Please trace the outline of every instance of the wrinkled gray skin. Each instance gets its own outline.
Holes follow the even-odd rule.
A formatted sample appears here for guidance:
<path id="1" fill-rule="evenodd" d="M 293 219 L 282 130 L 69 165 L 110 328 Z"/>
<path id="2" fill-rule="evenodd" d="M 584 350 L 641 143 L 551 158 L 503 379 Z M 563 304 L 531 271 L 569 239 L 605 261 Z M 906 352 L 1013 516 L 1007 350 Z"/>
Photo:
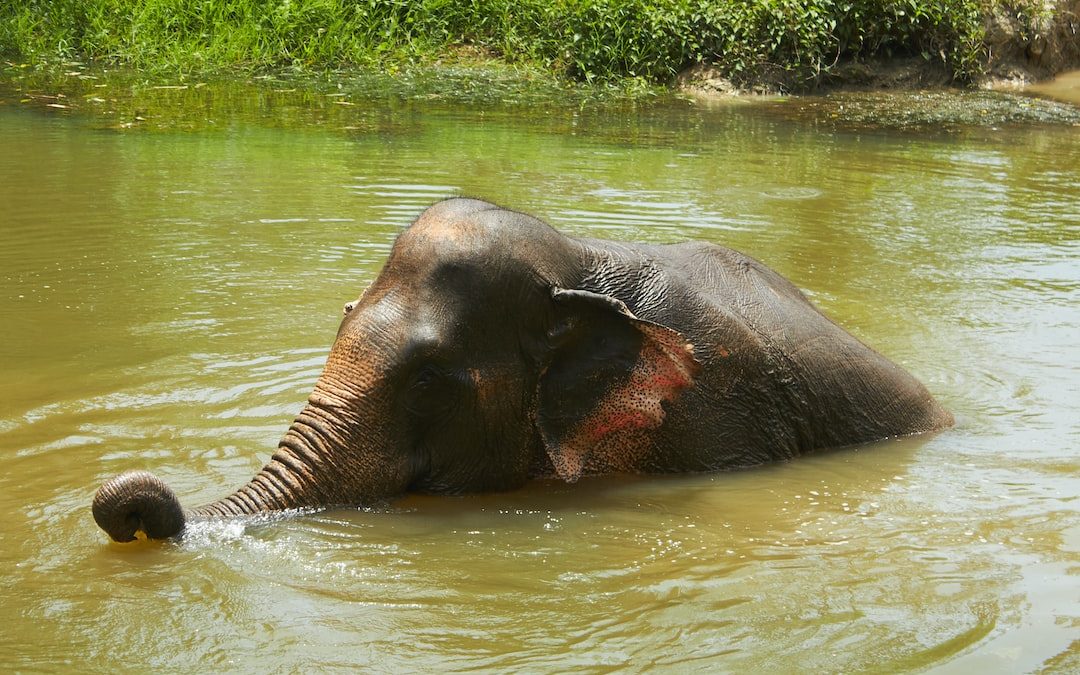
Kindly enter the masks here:
<path id="1" fill-rule="evenodd" d="M 152 539 L 180 534 L 187 521 L 307 507 L 374 504 L 408 492 L 463 493 L 514 489 L 533 477 L 556 476 L 568 481 L 592 474 L 710 471 L 751 466 L 811 451 L 944 428 L 953 420 L 917 380 L 822 316 L 791 283 L 756 261 L 734 251 L 702 242 L 657 246 L 565 237 L 535 218 L 475 200 L 453 199 L 433 205 L 400 235 L 381 274 L 357 301 L 349 303 L 326 365 L 303 411 L 290 427 L 267 465 L 247 484 L 222 500 L 184 512 L 170 489 L 147 472 L 126 473 L 100 487 L 93 504 L 94 519 L 117 541 L 131 541 L 139 530 Z"/>

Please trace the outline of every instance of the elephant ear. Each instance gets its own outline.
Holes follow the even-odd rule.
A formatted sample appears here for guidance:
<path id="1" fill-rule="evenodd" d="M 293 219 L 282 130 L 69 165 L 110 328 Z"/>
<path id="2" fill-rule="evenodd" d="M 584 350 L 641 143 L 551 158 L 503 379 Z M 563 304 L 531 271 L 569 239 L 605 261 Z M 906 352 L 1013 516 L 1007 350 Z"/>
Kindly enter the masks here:
<path id="1" fill-rule="evenodd" d="M 556 308 L 556 324 L 549 330 L 550 360 L 540 382 L 537 423 L 548 454 L 559 477 L 574 483 L 590 465 L 608 470 L 632 471 L 652 445 L 652 432 L 662 424 L 666 414 L 663 403 L 677 397 L 682 390 L 690 386 L 701 366 L 693 356 L 693 346 L 673 329 L 636 317 L 621 300 L 588 291 L 555 289 L 551 292 Z"/>

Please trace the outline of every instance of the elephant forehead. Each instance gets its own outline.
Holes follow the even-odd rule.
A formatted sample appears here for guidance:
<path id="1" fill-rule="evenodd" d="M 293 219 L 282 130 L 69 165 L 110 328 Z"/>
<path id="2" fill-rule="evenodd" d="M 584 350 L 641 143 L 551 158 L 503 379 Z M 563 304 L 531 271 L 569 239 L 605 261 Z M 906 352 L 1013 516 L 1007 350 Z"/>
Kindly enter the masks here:
<path id="1" fill-rule="evenodd" d="M 481 226 L 475 221 L 471 219 L 425 213 L 399 237 L 396 246 L 400 254 L 425 256 L 434 254 L 440 256 L 455 250 L 472 250 L 485 247 L 493 237 L 489 229 Z"/>
<path id="2" fill-rule="evenodd" d="M 538 219 L 474 200 L 450 200 L 431 207 L 397 238 L 384 273 L 390 283 L 417 283 L 423 285 L 442 276 L 460 280 L 463 272 L 478 272 L 479 281 L 499 283 L 522 278 L 555 282 L 576 275 L 577 251 L 567 239 Z"/>
<path id="3" fill-rule="evenodd" d="M 526 260 L 537 258 L 540 252 L 560 240 L 560 235 L 540 221 L 525 215 L 499 209 L 491 209 L 464 213 L 433 207 L 425 212 L 406 230 L 397 239 L 394 253 L 398 256 L 426 260 L 453 258 L 483 260 L 502 257 Z"/>
<path id="4" fill-rule="evenodd" d="M 473 291 L 480 291 L 483 285 L 492 283 L 499 277 L 524 271 L 529 267 L 522 261 L 513 261 L 516 255 L 515 246 L 509 243 L 501 244 L 482 231 L 459 223 L 453 223 L 439 229 L 425 229 L 415 233 L 411 230 L 401 236 L 395 246 L 391 260 L 384 272 L 408 299 L 417 299 L 444 284 L 455 286 L 466 285 Z"/>

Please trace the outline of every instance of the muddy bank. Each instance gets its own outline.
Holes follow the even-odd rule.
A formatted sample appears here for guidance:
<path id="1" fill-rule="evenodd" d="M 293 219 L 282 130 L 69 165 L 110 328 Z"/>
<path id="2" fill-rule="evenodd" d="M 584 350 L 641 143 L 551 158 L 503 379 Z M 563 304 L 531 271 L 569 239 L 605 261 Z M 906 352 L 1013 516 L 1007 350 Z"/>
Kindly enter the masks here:
<path id="1" fill-rule="evenodd" d="M 1080 0 L 1043 0 L 1041 10 L 1027 11 L 1010 8 L 1008 3 L 994 8 L 986 18 L 986 44 L 988 64 L 985 75 L 974 83 L 983 88 L 1021 87 L 1051 78 L 1066 71 L 1080 69 Z"/>
<path id="2" fill-rule="evenodd" d="M 872 58 L 842 62 L 810 79 L 801 79 L 779 69 L 766 69 L 748 81 L 737 84 L 714 65 L 702 64 L 691 67 L 679 75 L 676 85 L 679 91 L 695 96 L 779 96 L 791 94 L 821 94 L 839 91 L 864 91 L 918 89 L 944 87 L 955 83 L 954 78 L 942 64 L 916 57 Z"/>
<path id="3" fill-rule="evenodd" d="M 1019 90 L 1039 82 L 1045 82 L 1066 71 L 1080 70 L 1080 0 L 1037 0 L 1037 2 L 996 4 L 988 9 L 984 19 L 983 64 L 981 73 L 966 80 L 957 79 L 939 56 L 928 53 L 912 56 L 881 56 L 842 60 L 810 77 L 800 77 L 780 67 L 765 66 L 748 80 L 738 83 L 728 78 L 722 69 L 713 64 L 697 64 L 683 71 L 677 78 L 676 86 L 682 92 L 697 96 L 781 95 L 792 93 L 819 93 L 940 88 L 950 86 L 982 89 Z"/>

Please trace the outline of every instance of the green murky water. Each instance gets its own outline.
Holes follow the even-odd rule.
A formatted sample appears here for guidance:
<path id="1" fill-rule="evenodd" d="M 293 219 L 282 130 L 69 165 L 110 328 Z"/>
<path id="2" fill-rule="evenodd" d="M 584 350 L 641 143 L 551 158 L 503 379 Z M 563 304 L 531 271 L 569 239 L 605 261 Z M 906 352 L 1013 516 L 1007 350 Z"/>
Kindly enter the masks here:
<path id="1" fill-rule="evenodd" d="M 1069 125 L 887 131 L 834 124 L 831 113 L 773 105 L 543 108 L 348 99 L 343 106 L 320 94 L 212 86 L 164 93 L 150 109 L 88 115 L 7 92 L 0 100 L 0 512 L 0 663 L 5 670 L 320 671 L 843 671 L 939 670 L 945 672 L 1070 671 L 1080 665 L 1080 347 L 1080 129 Z M 915 373 L 958 416 L 957 428 L 935 436 L 889 442 L 734 474 L 586 480 L 574 486 L 543 482 L 510 494 L 457 498 L 411 497 L 376 511 L 340 510 L 278 522 L 202 526 L 179 543 L 115 545 L 93 525 L 88 502 L 100 482 L 126 469 L 149 468 L 170 483 L 187 505 L 210 501 L 244 482 L 263 464 L 314 382 L 339 322 L 340 308 L 375 276 L 394 237 L 427 203 L 455 194 L 480 196 L 539 215 L 568 233 L 653 241 L 705 238 L 749 252 L 794 280 L 841 324 Z M 156 123 L 172 105 L 184 124 Z"/>

